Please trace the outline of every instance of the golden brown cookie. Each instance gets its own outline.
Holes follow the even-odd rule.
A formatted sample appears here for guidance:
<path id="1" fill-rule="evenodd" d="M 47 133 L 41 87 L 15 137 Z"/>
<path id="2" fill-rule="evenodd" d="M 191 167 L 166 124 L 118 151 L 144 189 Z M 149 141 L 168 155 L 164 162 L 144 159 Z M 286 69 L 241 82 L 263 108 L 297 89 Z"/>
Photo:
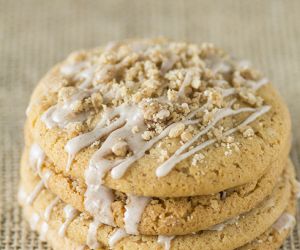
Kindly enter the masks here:
<path id="1" fill-rule="evenodd" d="M 296 201 L 295 196 L 297 196 L 296 192 L 300 192 L 296 189 L 291 200 L 290 201 L 288 206 L 285 211 L 277 221 L 264 233 L 256 239 L 242 247 L 238 248 L 238 250 L 270 250 L 279 249 L 282 244 L 292 230 L 294 226 L 295 222 L 291 216 L 291 221 L 285 220 L 284 219 L 288 218 L 288 215 L 295 216 L 296 212 Z M 284 223 L 289 223 L 285 225 Z"/>
<path id="2" fill-rule="evenodd" d="M 272 227 L 267 230 L 267 231 L 257 238 L 251 242 L 235 250 L 274 250 L 279 248 L 283 243 L 292 229 L 292 227 L 288 227 L 279 233 L 277 230 Z M 88 246 L 84 245 L 80 245 L 76 242 L 72 241 L 66 237 L 59 237 L 58 233 L 53 229 L 46 226 L 45 222 L 41 220 L 36 226 L 35 230 L 40 234 L 40 240 L 45 241 L 55 250 L 71 249 L 76 250 L 89 250 Z M 34 212 L 32 208 L 28 207 L 24 207 L 23 212 L 25 219 L 29 222 L 35 212 Z M 285 212 L 292 214 L 296 213 L 295 212 L 295 202 L 291 201 L 289 207 Z M 47 230 L 45 234 L 45 227 Z"/>
<path id="3" fill-rule="evenodd" d="M 151 198 L 142 215 L 138 228 L 139 233 L 146 235 L 176 235 L 187 234 L 205 229 L 250 210 L 256 206 L 271 193 L 285 165 L 287 165 L 286 160 L 283 162 L 277 162 L 273 164 L 265 175 L 257 181 L 229 190 L 223 191 L 214 195 L 176 198 Z M 72 205 L 81 212 L 85 212 L 84 203 L 84 195 L 86 187 L 84 184 L 54 172 L 55 168 L 51 164 L 50 160 L 46 158 L 42 167 L 43 173 L 51 170 L 52 174 L 47 182 L 49 190 L 60 197 L 64 202 Z M 124 228 L 124 215 L 126 203 L 128 197 L 125 193 L 115 192 L 115 199 L 111 205 L 114 221 L 118 227 Z M 30 148 L 26 147 L 22 159 L 21 175 L 24 180 L 28 179 L 33 174 L 29 158 L 30 152 L 34 146 Z"/>
<path id="4" fill-rule="evenodd" d="M 289 174 L 283 176 L 282 180 L 275 188 L 271 196 L 255 208 L 249 212 L 232 221 L 227 222 L 213 230 L 202 231 L 197 233 L 183 236 L 176 236 L 171 242 L 171 249 L 232 249 L 243 246 L 265 232 L 280 216 L 288 205 L 291 198 L 292 187 L 294 180 L 293 170 L 290 167 Z M 48 224 L 50 228 L 57 232 L 61 232 L 65 230 L 65 234 L 58 233 L 62 236 L 67 236 L 70 240 L 75 242 L 79 245 L 85 244 L 88 230 L 91 220 L 88 215 L 72 209 L 60 200 L 54 207 L 49 217 Z M 38 177 L 32 176 L 21 181 L 21 191 L 19 196 L 20 200 L 24 207 L 33 210 L 36 214 L 30 218 L 32 224 L 42 218 L 44 218 L 45 212 L 50 203 L 57 197 L 46 189 L 39 193 L 31 205 L 23 205 L 27 200 L 39 181 Z M 164 248 L 157 241 L 157 237 L 153 236 L 128 236 L 115 243 L 114 249 L 155 249 Z M 119 230 L 109 226 L 99 225 L 97 237 L 101 247 L 107 248 L 109 244 L 113 240 L 112 236 Z"/>
<path id="5" fill-rule="evenodd" d="M 54 164 L 57 172 L 92 185 L 96 179 L 105 186 L 122 192 L 145 196 L 166 197 L 174 197 L 204 195 L 215 193 L 259 179 L 273 162 L 286 157 L 285 152 L 289 144 L 290 128 L 290 117 L 285 104 L 266 78 L 248 65 L 235 60 L 221 50 L 210 44 L 199 45 L 158 40 L 132 40 L 116 43 L 102 48 L 74 53 L 63 62 L 55 66 L 39 83 L 32 96 L 27 113 L 29 128 L 34 137 Z"/>

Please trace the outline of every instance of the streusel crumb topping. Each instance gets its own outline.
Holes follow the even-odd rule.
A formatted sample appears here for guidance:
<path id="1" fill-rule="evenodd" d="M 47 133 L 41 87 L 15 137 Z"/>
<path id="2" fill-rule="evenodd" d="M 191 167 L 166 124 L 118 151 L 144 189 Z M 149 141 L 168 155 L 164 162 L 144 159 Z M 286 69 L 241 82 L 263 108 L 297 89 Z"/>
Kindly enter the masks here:
<path id="1" fill-rule="evenodd" d="M 230 156 L 233 151 L 238 152 L 239 143 L 235 142 L 233 132 L 240 132 L 246 138 L 252 138 L 256 132 L 248 125 L 251 121 L 269 109 L 256 91 L 269 81 L 262 77 L 258 71 L 251 68 L 248 63 L 234 59 L 223 51 L 212 44 L 206 43 L 199 45 L 187 43 L 170 42 L 163 39 L 154 40 L 136 40 L 112 43 L 103 48 L 72 53 L 60 66 L 60 73 L 65 84 L 58 91 L 58 103 L 43 114 L 43 119 L 48 128 L 58 126 L 66 130 L 70 137 L 75 139 L 67 144 L 70 161 L 78 151 L 87 146 L 98 146 L 101 157 L 131 158 L 124 164 L 129 166 L 131 161 L 136 160 L 148 150 L 157 142 L 166 137 L 179 140 L 182 147 L 176 154 L 166 161 L 176 165 L 177 159 L 184 159 L 201 150 L 202 145 L 209 145 L 213 143 L 216 147 L 223 146 L 226 150 L 225 155 Z M 205 158 L 199 152 L 193 159 L 193 165 Z M 104 153 L 107 144 L 112 155 Z M 253 114 L 242 123 L 245 117 L 244 113 Z M 243 126 L 238 129 L 231 130 L 238 125 Z M 103 135 L 110 135 L 103 141 Z M 79 140 L 84 141 L 83 145 Z M 187 150 L 189 154 L 184 154 Z"/>
<path id="2" fill-rule="evenodd" d="M 148 130 L 143 133 L 142 137 L 147 140 L 158 134 L 169 124 L 180 121 L 192 111 L 207 103 L 206 108 L 195 115 L 200 119 L 198 124 L 193 125 L 196 130 L 209 123 L 217 110 L 226 107 L 235 97 L 234 109 L 243 106 L 259 107 L 264 104 L 262 98 L 256 94 L 252 84 L 261 80 L 261 74 L 256 70 L 251 68 L 243 61 L 239 62 L 231 58 L 223 51 L 212 44 L 204 43 L 199 46 L 194 44 L 171 42 L 162 39 L 152 40 L 129 41 L 109 44 L 105 49 L 101 48 L 90 51 L 81 51 L 72 53 L 61 67 L 61 73 L 67 81 L 66 87 L 61 88 L 58 93 L 58 104 L 62 105 L 70 100 L 79 91 L 88 93 L 74 102 L 70 107 L 75 114 L 82 112 L 88 112 L 94 116 L 101 113 L 107 107 L 116 107 L 123 103 L 133 103 L 142 107 Z M 170 131 L 169 136 L 173 138 L 178 137 L 183 133 L 183 142 L 192 136 L 190 132 L 184 130 L 184 124 L 179 124 Z M 78 133 L 82 133 L 82 127 L 77 125 L 68 126 L 68 132 L 79 129 Z M 223 93 L 231 88 L 235 90 L 236 94 L 226 98 Z M 247 137 L 251 136 L 250 130 L 246 133 L 242 133 Z M 214 133 L 219 138 L 220 133 Z M 138 130 L 137 126 L 132 130 Z"/>

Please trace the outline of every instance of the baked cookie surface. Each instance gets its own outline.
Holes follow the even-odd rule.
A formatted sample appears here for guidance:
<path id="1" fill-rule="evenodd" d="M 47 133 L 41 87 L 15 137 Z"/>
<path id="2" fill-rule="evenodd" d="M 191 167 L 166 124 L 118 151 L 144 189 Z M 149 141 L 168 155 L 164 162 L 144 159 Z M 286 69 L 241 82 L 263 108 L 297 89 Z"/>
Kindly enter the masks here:
<path id="1" fill-rule="evenodd" d="M 279 233 L 272 227 L 264 233 L 253 241 L 235 250 L 276 250 L 282 245 L 288 234 L 292 229 L 292 227 L 287 228 L 283 231 Z M 80 245 L 77 243 L 65 237 L 59 237 L 56 231 L 51 228 L 48 229 L 45 235 L 43 235 L 43 228 L 44 222 L 39 222 L 36 226 L 35 230 L 44 237 L 41 239 L 45 241 L 55 250 L 69 249 L 80 250 L 89 250 L 90 248 L 84 245 Z M 26 207 L 28 208 L 24 208 L 24 215 L 25 219 L 29 222 L 31 217 L 34 212 L 30 207 Z M 293 212 L 289 208 L 287 212 Z M 295 207 L 292 209 L 295 210 Z M 105 250 L 105 248 L 101 249 Z"/>
<path id="2" fill-rule="evenodd" d="M 289 146 L 290 128 L 290 118 L 286 107 L 278 94 L 267 80 L 246 64 L 235 60 L 222 51 L 209 44 L 199 46 L 192 44 L 170 42 L 163 40 L 133 40 L 112 44 L 108 47 L 74 53 L 65 61 L 54 67 L 41 81 L 33 93 L 28 110 L 28 127 L 34 138 L 54 164 L 56 172 L 92 185 L 94 181 L 102 182 L 104 186 L 126 193 L 145 196 L 164 197 L 176 197 L 212 194 L 259 179 L 273 162 L 286 157 L 285 152 Z"/>
<path id="3" fill-rule="evenodd" d="M 290 201 L 288 206 L 285 211 L 277 221 L 273 224 L 271 228 L 270 228 L 256 239 L 249 243 L 237 249 L 239 250 L 272 250 L 279 249 L 282 244 L 292 230 L 296 222 L 294 216 L 295 216 L 297 203 L 294 197 Z M 297 194 L 294 192 L 294 196 Z M 286 219 L 290 217 L 290 220 Z M 297 192 L 299 191 L 294 190 Z"/>
<path id="4" fill-rule="evenodd" d="M 138 229 L 139 233 L 145 235 L 178 235 L 187 234 L 206 229 L 240 214 L 247 212 L 255 207 L 269 195 L 271 194 L 284 168 L 290 168 L 290 161 L 288 164 L 285 159 L 284 162 L 277 162 L 272 165 L 268 171 L 258 180 L 233 189 L 223 191 L 214 195 L 174 198 L 149 198 L 149 201 L 141 217 Z M 70 204 L 81 212 L 85 212 L 84 201 L 84 194 L 86 190 L 85 184 L 56 173 L 49 159 L 45 159 L 42 169 L 42 175 L 50 170 L 52 174 L 47 182 L 49 191 L 59 196 L 65 203 Z M 124 215 L 126 205 L 130 197 L 124 193 L 114 191 L 115 198 L 111 205 L 114 221 L 118 227 L 124 228 Z M 37 147 L 31 144 L 31 148 L 25 148 L 22 159 L 21 166 L 21 175 L 24 180 L 30 179 L 33 174 L 32 170 L 34 166 L 30 167 L 30 151 Z"/>
<path id="5" fill-rule="evenodd" d="M 280 231 L 274 228 L 274 223 L 273 226 L 261 235 L 251 242 L 243 246 L 236 249 L 237 250 L 276 250 L 282 245 L 288 234 L 292 231 L 293 225 L 291 224 Z M 58 233 L 53 229 L 46 226 L 47 230 L 45 232 L 45 222 L 39 221 L 34 229 L 40 234 L 40 239 L 47 242 L 54 250 L 70 249 L 79 250 L 89 250 L 90 248 L 85 245 L 80 245 L 74 241 L 72 241 L 66 237 L 59 237 Z M 29 207 L 24 207 L 23 215 L 29 223 L 32 218 L 33 214 L 35 214 L 34 210 Z M 284 214 L 288 213 L 294 216 L 296 207 L 294 202 L 291 200 L 289 207 L 285 210 Z M 104 250 L 105 248 L 101 249 Z"/>
<path id="6" fill-rule="evenodd" d="M 281 181 L 275 188 L 272 195 L 251 211 L 231 221 L 224 222 L 224 224 L 212 229 L 198 232 L 194 234 L 172 237 L 171 245 L 171 249 L 232 249 L 240 247 L 248 243 L 261 235 L 268 230 L 282 214 L 289 204 L 294 204 L 293 187 L 294 179 L 293 170 L 289 167 L 289 173 L 284 175 Z M 92 222 L 91 218 L 85 213 L 81 213 L 75 209 L 70 209 L 70 206 L 59 200 L 52 209 L 50 214 L 45 212 L 56 196 L 44 188 L 37 196 L 29 206 L 27 202 L 39 182 L 39 178 L 32 176 L 26 179 L 22 179 L 19 197 L 20 202 L 24 207 L 25 211 L 29 208 L 35 215 L 30 217 L 30 224 L 34 225 L 34 221 L 44 220 L 46 214 L 48 226 L 62 237 L 65 236 L 78 245 L 86 244 L 89 227 Z M 113 244 L 114 249 L 163 249 L 158 240 L 158 236 L 129 236 L 123 232 L 123 238 Z M 97 231 L 97 239 L 99 243 L 99 249 L 105 249 L 112 247 L 113 237 L 123 230 L 101 224 Z"/>

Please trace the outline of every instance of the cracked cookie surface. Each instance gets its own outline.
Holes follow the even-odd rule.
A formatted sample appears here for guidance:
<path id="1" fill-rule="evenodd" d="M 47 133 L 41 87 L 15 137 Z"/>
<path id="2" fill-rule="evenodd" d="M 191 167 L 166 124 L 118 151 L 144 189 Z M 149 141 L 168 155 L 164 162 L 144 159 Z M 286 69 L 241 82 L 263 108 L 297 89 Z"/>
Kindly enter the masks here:
<path id="1" fill-rule="evenodd" d="M 263 234 L 280 216 L 287 207 L 289 203 L 293 204 L 294 196 L 290 195 L 293 191 L 294 178 L 293 169 L 289 167 L 289 173 L 284 175 L 280 183 L 275 188 L 272 195 L 251 211 L 243 215 L 238 219 L 231 223 L 225 224 L 224 228 L 220 230 L 207 230 L 188 235 L 180 236 L 176 236 L 172 241 L 172 249 L 191 249 L 194 247 L 201 249 L 233 249 L 242 246 Z M 85 244 L 87 235 L 88 225 L 92 222 L 90 217 L 85 213 L 78 213 L 78 216 L 71 221 L 66 231 L 66 235 L 71 241 L 75 241 L 79 245 Z M 124 238 L 115 245 L 115 249 L 156 249 L 160 247 L 155 236 L 129 236 Z M 66 204 L 60 200 L 54 208 L 48 220 L 49 227 L 58 232 L 66 220 L 64 213 Z M 42 219 L 45 214 L 45 210 L 49 204 L 56 196 L 45 188 L 29 208 L 34 210 Z M 20 201 L 25 208 L 29 206 L 24 204 L 24 199 L 34 188 L 39 181 L 39 178 L 32 175 L 21 181 L 22 193 Z M 100 242 L 104 249 L 108 247 L 110 236 L 117 230 L 112 227 L 104 225 L 100 225 L 98 229 L 97 239 Z"/>
<path id="2" fill-rule="evenodd" d="M 212 195 L 175 198 L 152 198 L 146 207 L 141 218 L 138 231 L 144 235 L 178 235 L 187 234 L 208 228 L 214 225 L 248 211 L 256 206 L 271 193 L 279 178 L 282 173 L 283 169 L 289 167 L 290 163 L 276 161 L 263 176 L 257 181 Z M 42 167 L 44 173 L 51 170 L 52 174 L 48 181 L 48 187 L 51 192 L 59 196 L 65 202 L 73 206 L 82 212 L 85 212 L 84 201 L 84 195 L 86 188 L 85 184 L 56 173 L 52 163 L 46 159 Z M 115 222 L 118 227 L 124 227 L 124 221 L 123 221 L 127 197 L 125 193 L 115 191 L 115 199 L 111 206 Z M 32 172 L 29 159 L 28 160 L 30 148 L 26 148 L 23 154 L 22 161 L 21 174 L 24 179 L 28 179 Z"/>
<path id="3" fill-rule="evenodd" d="M 84 181 L 85 172 L 98 163 L 106 168 L 101 175 L 103 185 L 122 192 L 145 196 L 172 197 L 203 195 L 215 193 L 256 180 L 262 176 L 274 158 L 285 157 L 283 153 L 289 144 L 290 130 L 290 118 L 286 107 L 281 98 L 268 81 L 259 72 L 243 62 L 239 62 L 211 44 L 198 45 L 154 39 L 155 40 L 132 40 L 111 44 L 108 47 L 74 53 L 47 73 L 33 93 L 28 110 L 28 127 L 35 139 L 55 165 L 56 171 L 72 178 Z M 85 139 L 82 145 L 73 138 Z"/>

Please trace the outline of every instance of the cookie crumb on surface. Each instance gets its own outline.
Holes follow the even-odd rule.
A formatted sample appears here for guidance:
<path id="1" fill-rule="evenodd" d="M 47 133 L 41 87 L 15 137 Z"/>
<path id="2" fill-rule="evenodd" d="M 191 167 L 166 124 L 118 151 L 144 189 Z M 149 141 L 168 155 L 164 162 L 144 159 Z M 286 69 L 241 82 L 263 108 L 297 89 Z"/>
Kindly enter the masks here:
<path id="1" fill-rule="evenodd" d="M 253 137 L 255 134 L 253 129 L 249 126 L 246 126 L 242 127 L 239 129 L 241 133 L 242 133 L 245 138 Z"/>
<path id="2" fill-rule="evenodd" d="M 128 146 L 127 142 L 123 141 L 120 141 L 115 144 L 114 144 L 112 148 L 112 152 L 117 156 L 125 156 L 127 154 Z"/>
<path id="3" fill-rule="evenodd" d="M 169 137 L 171 138 L 175 138 L 181 135 L 183 132 L 185 128 L 185 124 L 181 123 L 179 123 L 172 128 L 171 129 L 169 133 Z"/>
<path id="4" fill-rule="evenodd" d="M 192 159 L 192 166 L 196 166 L 198 163 L 198 162 L 202 161 L 205 157 L 202 153 L 198 153 L 194 155 Z"/>

